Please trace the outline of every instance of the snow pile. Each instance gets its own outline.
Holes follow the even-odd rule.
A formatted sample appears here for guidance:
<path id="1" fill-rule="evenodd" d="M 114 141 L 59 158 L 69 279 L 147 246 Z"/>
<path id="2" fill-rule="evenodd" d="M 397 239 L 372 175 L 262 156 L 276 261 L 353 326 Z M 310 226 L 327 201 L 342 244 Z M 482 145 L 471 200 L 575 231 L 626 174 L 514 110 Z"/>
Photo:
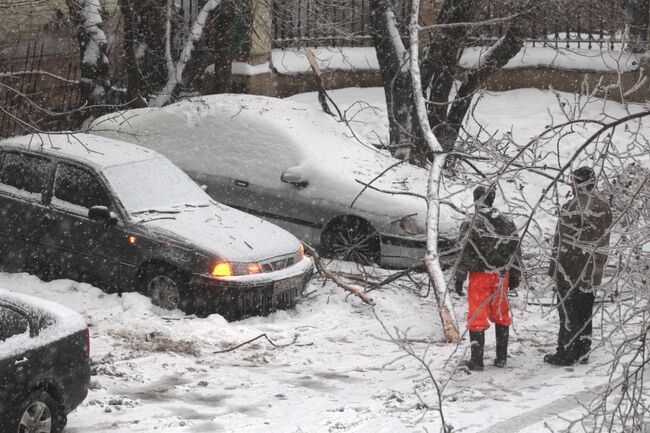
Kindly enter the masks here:
<path id="1" fill-rule="evenodd" d="M 247 63 L 241 62 L 233 62 L 231 69 L 233 74 L 240 75 L 253 76 L 262 74 L 271 73 L 270 63 L 266 62 L 258 65 L 251 65 Z M 214 65 L 212 65 L 212 71 L 214 71 Z"/>
<path id="2" fill-rule="evenodd" d="M 537 46 L 527 43 L 517 55 L 507 63 L 504 69 L 536 68 L 541 67 L 568 70 L 591 72 L 626 72 L 638 69 L 640 59 L 639 55 L 622 51 L 618 46 L 615 50 L 578 48 L 575 43 L 571 43 L 571 47 L 567 48 L 563 47 Z M 355 71 L 379 71 L 379 65 L 375 50 L 371 47 L 320 47 L 312 49 L 322 71 L 330 70 Z M 303 51 L 295 49 L 273 49 L 272 54 L 272 66 L 279 74 L 288 75 L 311 73 L 310 65 Z M 480 66 L 490 47 L 470 47 L 465 50 L 459 63 L 461 67 L 468 69 L 474 69 Z"/>
<path id="3" fill-rule="evenodd" d="M 337 48 L 327 47 L 319 47 L 315 48 L 310 48 L 314 54 L 322 71 L 331 70 L 346 70 L 379 71 L 379 64 L 376 55 L 375 49 L 370 47 L 341 47 Z M 287 75 L 294 75 L 298 74 L 311 73 L 311 68 L 306 56 L 302 50 L 290 49 L 274 49 L 271 56 L 273 68 L 280 74 Z"/>
<path id="4" fill-rule="evenodd" d="M 598 50 L 593 50 L 582 48 L 556 48 L 541 46 L 532 47 L 528 44 L 504 66 L 504 69 L 538 68 L 542 67 L 565 70 L 591 72 L 598 73 L 629 72 L 639 68 L 639 55 L 620 51 Z M 465 49 L 459 64 L 463 69 L 477 69 L 487 57 L 488 47 L 472 47 Z"/>

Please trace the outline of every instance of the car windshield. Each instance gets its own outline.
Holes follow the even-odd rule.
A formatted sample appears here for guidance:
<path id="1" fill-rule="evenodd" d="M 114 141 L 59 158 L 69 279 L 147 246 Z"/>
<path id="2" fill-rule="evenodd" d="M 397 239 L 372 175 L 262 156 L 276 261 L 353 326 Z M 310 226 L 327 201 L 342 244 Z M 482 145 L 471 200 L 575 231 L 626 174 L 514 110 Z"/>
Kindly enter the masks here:
<path id="1" fill-rule="evenodd" d="M 167 212 L 192 207 L 201 207 L 210 205 L 210 197 L 182 171 L 167 160 L 162 158 L 156 158 L 107 168 L 104 171 L 105 176 L 129 214 L 134 214 L 148 212 Z"/>

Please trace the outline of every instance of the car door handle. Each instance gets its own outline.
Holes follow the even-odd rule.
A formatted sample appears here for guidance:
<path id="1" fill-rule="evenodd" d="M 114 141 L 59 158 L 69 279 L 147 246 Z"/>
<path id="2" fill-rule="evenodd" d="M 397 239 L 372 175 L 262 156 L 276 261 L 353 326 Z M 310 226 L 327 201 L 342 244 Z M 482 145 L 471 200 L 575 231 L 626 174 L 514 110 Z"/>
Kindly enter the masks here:
<path id="1" fill-rule="evenodd" d="M 25 363 L 28 362 L 28 358 L 24 357 L 22 359 L 18 360 L 15 361 L 15 365 L 20 365 Z"/>
<path id="2" fill-rule="evenodd" d="M 236 180 L 238 179 L 234 180 L 234 184 L 237 186 L 242 187 L 247 187 L 249 186 L 249 182 L 241 180 Z"/>

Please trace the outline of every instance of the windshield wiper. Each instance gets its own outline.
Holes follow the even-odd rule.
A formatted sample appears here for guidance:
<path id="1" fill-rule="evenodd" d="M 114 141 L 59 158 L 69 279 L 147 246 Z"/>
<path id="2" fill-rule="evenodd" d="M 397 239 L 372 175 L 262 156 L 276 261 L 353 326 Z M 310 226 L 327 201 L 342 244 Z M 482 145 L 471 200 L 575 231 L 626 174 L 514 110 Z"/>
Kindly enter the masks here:
<path id="1" fill-rule="evenodd" d="M 203 204 L 183 204 L 182 206 L 189 208 L 202 208 L 207 207 L 210 205 L 206 203 Z"/>
<path id="2" fill-rule="evenodd" d="M 130 213 L 133 215 L 137 215 L 150 213 L 157 214 L 177 214 L 181 212 L 180 210 L 168 209 L 146 209 L 148 210 L 143 210 L 137 211 Z"/>

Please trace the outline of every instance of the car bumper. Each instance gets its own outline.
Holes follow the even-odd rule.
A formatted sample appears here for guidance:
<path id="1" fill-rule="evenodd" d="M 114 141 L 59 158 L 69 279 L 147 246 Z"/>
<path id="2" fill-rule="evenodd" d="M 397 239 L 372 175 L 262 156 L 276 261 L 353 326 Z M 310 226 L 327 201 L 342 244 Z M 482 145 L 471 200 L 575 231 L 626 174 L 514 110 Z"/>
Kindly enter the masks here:
<path id="1" fill-rule="evenodd" d="M 426 234 L 409 236 L 389 234 L 381 234 L 381 254 L 380 265 L 391 268 L 407 268 L 415 265 L 423 259 L 426 253 Z M 439 250 L 443 252 L 448 250 L 452 247 L 453 243 L 445 238 L 440 238 L 438 245 Z M 453 262 L 453 256 L 444 253 L 441 257 L 441 265 L 444 269 L 450 266 Z"/>
<path id="2" fill-rule="evenodd" d="M 203 275 L 195 275 L 190 282 L 194 295 L 194 309 L 197 314 L 203 315 L 218 313 L 228 320 L 236 320 L 255 315 L 266 315 L 278 309 L 285 309 L 294 307 L 305 288 L 313 273 L 314 266 L 311 258 L 305 257 L 299 262 L 287 268 L 277 271 L 252 275 L 216 278 Z"/>

